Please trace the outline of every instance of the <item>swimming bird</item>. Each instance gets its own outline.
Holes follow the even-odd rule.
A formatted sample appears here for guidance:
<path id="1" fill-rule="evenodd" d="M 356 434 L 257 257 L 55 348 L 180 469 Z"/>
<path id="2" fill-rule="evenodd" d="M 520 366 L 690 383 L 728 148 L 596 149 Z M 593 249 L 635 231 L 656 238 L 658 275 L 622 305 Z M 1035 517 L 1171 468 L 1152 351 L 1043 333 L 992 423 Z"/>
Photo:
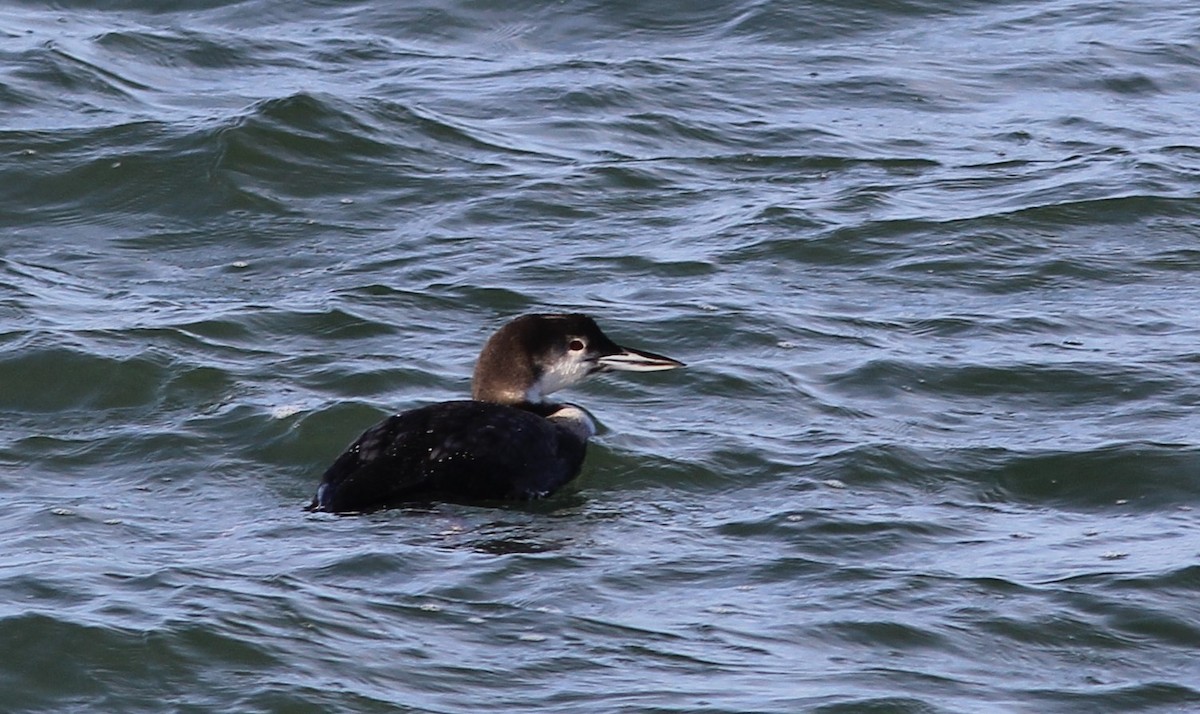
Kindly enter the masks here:
<path id="1" fill-rule="evenodd" d="M 654 353 L 622 347 L 607 337 L 590 317 L 582 314 L 530 314 L 511 320 L 489 338 L 477 359 L 472 380 L 472 400 L 440 402 L 390 416 L 363 433 L 326 471 L 308 510 L 334 512 L 361 512 L 414 501 L 529 500 L 548 496 L 576 477 L 581 469 L 588 439 L 597 432 L 591 417 L 577 405 L 547 402 L 546 396 L 599 373 L 614 371 L 661 371 L 684 366 L 682 362 Z"/>

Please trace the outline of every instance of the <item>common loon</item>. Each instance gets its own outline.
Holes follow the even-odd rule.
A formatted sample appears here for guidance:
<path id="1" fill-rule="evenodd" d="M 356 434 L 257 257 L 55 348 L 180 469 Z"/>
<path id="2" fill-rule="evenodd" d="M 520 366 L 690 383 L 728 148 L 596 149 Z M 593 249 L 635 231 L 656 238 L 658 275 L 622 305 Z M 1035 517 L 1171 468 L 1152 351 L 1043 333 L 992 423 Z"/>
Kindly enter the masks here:
<path id="1" fill-rule="evenodd" d="M 663 371 L 684 366 L 682 362 L 649 352 L 621 347 L 608 338 L 590 317 L 582 314 L 530 314 L 513 319 L 490 337 L 479 356 L 472 378 L 472 400 L 440 402 L 388 417 L 362 434 L 326 471 L 308 510 L 335 512 L 363 512 L 406 502 L 439 499 L 462 501 L 541 498 L 552 493 L 579 475 L 588 439 L 596 433 L 595 423 L 582 408 L 570 404 L 545 402 L 545 396 L 581 381 L 594 374 L 610 371 Z"/>

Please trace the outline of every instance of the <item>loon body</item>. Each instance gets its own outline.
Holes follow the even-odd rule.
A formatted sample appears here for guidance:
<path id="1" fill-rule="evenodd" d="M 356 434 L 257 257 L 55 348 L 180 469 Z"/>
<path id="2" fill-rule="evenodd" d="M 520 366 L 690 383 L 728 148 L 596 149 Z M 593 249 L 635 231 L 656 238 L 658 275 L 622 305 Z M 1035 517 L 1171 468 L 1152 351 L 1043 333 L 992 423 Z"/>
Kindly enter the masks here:
<path id="1" fill-rule="evenodd" d="M 472 399 L 437 403 L 388 417 L 362 434 L 326 471 L 309 510 L 337 512 L 366 511 L 412 501 L 438 499 L 458 500 L 531 499 L 547 496 L 579 475 L 588 440 L 596 432 L 594 423 L 584 410 L 571 404 L 546 402 L 544 396 L 605 371 L 659 371 L 685 366 L 680 362 L 657 354 L 621 347 L 606 336 L 590 317 L 580 314 L 536 314 L 522 316 L 506 324 L 487 341 L 478 359 L 472 380 Z"/>

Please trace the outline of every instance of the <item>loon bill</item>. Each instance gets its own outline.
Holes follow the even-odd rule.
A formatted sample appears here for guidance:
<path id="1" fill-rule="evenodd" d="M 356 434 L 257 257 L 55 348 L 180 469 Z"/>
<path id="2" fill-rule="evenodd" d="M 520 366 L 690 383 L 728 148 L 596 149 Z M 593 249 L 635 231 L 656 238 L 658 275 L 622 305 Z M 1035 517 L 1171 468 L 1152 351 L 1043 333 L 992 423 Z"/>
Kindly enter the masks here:
<path id="1" fill-rule="evenodd" d="M 588 439 L 595 434 L 595 424 L 583 409 L 572 404 L 547 402 L 545 396 L 580 382 L 594 374 L 612 371 L 659 371 L 684 367 L 682 362 L 649 352 L 622 347 L 607 337 L 590 317 L 580 314 L 530 314 L 513 319 L 489 338 L 476 362 L 472 383 L 472 399 L 437 403 L 390 416 L 363 433 L 325 472 L 309 510 L 345 513 L 367 511 L 414 501 L 532 499 L 548 496 L 576 477 L 581 469 Z"/>

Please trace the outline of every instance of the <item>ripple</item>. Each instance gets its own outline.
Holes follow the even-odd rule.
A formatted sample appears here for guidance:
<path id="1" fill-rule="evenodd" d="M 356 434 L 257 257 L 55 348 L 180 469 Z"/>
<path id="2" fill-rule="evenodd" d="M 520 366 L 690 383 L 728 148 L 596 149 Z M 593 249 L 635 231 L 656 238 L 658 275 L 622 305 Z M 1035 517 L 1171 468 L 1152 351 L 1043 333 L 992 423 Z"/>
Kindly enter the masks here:
<path id="1" fill-rule="evenodd" d="M 134 0 L 106 9 L 70 0 L 51 9 L 13 4 L 4 14 L 0 101 L 8 120 L 0 134 L 0 494 L 0 562 L 0 663 L 9 709 L 159 712 L 167 691 L 187 710 L 671 712 L 1177 710 L 1195 707 L 1197 450 L 1196 189 L 1194 12 L 1160 0 L 1135 4 L 946 2 L 559 4 L 515 8 L 465 3 L 186 2 L 165 8 Z M 530 504 L 423 504 L 347 519 L 303 512 L 321 471 L 355 434 L 390 411 L 466 394 L 472 360 L 489 332 L 513 314 L 536 310 L 591 311 L 617 339 L 680 356 L 691 366 L 668 375 L 598 379 L 570 394 L 603 424 L 579 481 L 557 497 Z"/>
<path id="2" fill-rule="evenodd" d="M 0 374 L 9 386 L 0 402 L 0 409 L 15 411 L 52 412 L 73 409 L 120 409 L 152 402 L 156 391 L 155 385 L 166 382 L 167 370 L 162 357 L 146 354 L 124 359 L 105 357 L 60 347 L 25 349 L 19 357 L 11 357 L 0 362 Z"/>
<path id="3" fill-rule="evenodd" d="M 1030 454 L 1011 459 L 987 472 L 983 483 L 994 485 L 987 494 L 1067 507 L 1159 509 L 1175 504 L 1194 504 L 1200 496 L 1195 484 L 1185 477 L 1198 457 L 1194 450 L 1177 446 L 1133 443 L 1113 445 L 1085 452 Z"/>

